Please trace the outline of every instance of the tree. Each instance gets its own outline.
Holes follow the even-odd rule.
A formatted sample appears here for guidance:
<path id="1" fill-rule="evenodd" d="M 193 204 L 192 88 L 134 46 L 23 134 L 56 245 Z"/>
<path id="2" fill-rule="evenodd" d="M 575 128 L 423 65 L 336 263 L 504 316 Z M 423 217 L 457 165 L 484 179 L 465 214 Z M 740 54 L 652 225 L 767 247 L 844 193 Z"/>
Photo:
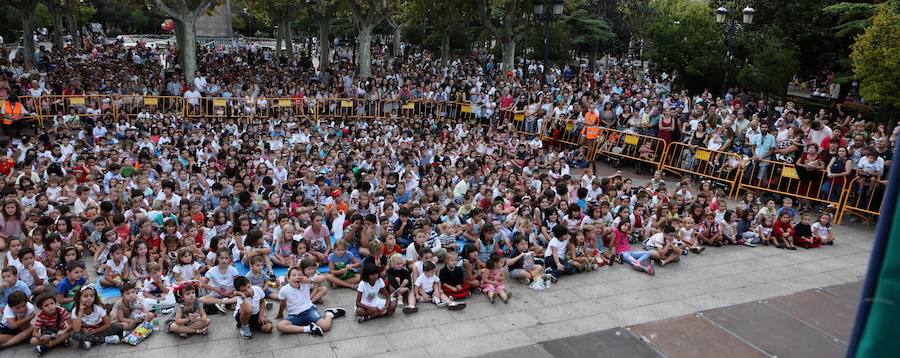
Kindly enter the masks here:
<path id="1" fill-rule="evenodd" d="M 501 44 L 502 48 L 502 70 L 509 71 L 514 69 L 516 45 L 524 36 L 529 23 L 529 16 L 528 15 L 531 11 L 530 1 L 524 0 L 477 0 L 479 10 L 483 24 L 489 33 L 496 37 Z"/>
<path id="2" fill-rule="evenodd" d="M 871 24 L 872 18 L 878 11 L 880 4 L 843 2 L 830 5 L 822 9 L 822 13 L 838 17 L 838 24 L 832 28 L 834 30 L 837 37 L 850 37 L 862 33 Z"/>
<path id="3" fill-rule="evenodd" d="M 592 67 L 596 55 L 595 51 L 599 49 L 601 43 L 610 43 L 616 36 L 612 31 L 606 20 L 592 16 L 586 8 L 577 8 L 571 14 L 563 16 L 563 20 L 567 28 L 568 32 L 571 36 L 570 40 L 574 45 L 590 49 L 591 53 L 590 64 Z"/>
<path id="4" fill-rule="evenodd" d="M 243 0 L 251 15 L 262 21 L 277 28 L 276 37 L 276 55 L 280 55 L 282 47 L 281 43 L 283 40 L 289 58 L 293 59 L 293 40 L 291 28 L 291 23 L 303 8 L 302 5 L 308 2 L 305 0 Z"/>
<path id="5" fill-rule="evenodd" d="M 471 0 L 447 1 L 414 0 L 407 2 L 406 21 L 413 23 L 423 23 L 427 21 L 427 25 L 434 29 L 434 33 L 439 35 L 441 62 L 444 67 L 449 60 L 449 56 L 451 43 L 451 36 L 455 28 L 459 28 L 462 23 L 461 20 L 469 18 L 472 14 L 476 13 L 476 4 Z"/>
<path id="6" fill-rule="evenodd" d="M 391 0 L 344 0 L 350 10 L 357 33 L 356 67 L 360 78 L 367 78 L 371 76 L 371 52 L 372 32 L 377 26 L 390 17 L 397 7 L 398 3 Z"/>
<path id="7" fill-rule="evenodd" d="M 851 48 L 850 57 L 852 61 L 854 74 L 860 81 L 860 92 L 865 99 L 872 101 L 880 101 L 882 105 L 892 108 L 900 108 L 900 51 L 896 50 L 900 47 L 900 12 L 896 11 L 894 7 L 882 6 L 874 17 L 864 33 L 858 36 Z"/>
<path id="8" fill-rule="evenodd" d="M 62 53 L 63 51 L 63 4 L 61 0 L 46 0 L 45 3 L 52 18 L 52 29 L 53 27 L 52 35 L 53 49 Z"/>
<path id="9" fill-rule="evenodd" d="M 168 16 L 172 17 L 176 25 L 176 40 L 180 54 L 185 80 L 191 83 L 194 77 L 196 69 L 196 52 L 197 48 L 196 29 L 196 23 L 198 19 L 205 14 L 219 2 L 215 0 L 154 0 L 154 2 L 161 12 Z"/>
<path id="10" fill-rule="evenodd" d="M 698 91 L 708 88 L 718 88 L 722 81 L 723 65 L 723 36 L 705 4 L 696 2 L 684 2 L 676 0 L 656 0 L 652 4 L 657 13 L 649 22 L 647 34 L 650 43 L 649 56 L 656 66 L 667 71 L 677 72 L 676 80 L 678 84 L 692 91 Z"/>
<path id="11" fill-rule="evenodd" d="M 737 77 L 740 83 L 751 88 L 765 93 L 783 95 L 789 83 L 800 67 L 799 54 L 796 48 L 776 39 L 771 39 L 763 43 L 766 46 L 751 56 L 752 63 L 744 65 Z"/>
<path id="12" fill-rule="evenodd" d="M 337 11 L 338 5 L 337 0 L 319 0 L 317 1 L 308 3 L 308 13 L 310 17 L 315 18 L 318 24 L 319 68 L 322 71 L 329 66 L 331 49 L 330 47 L 331 25 L 333 18 L 333 14 Z"/>
<path id="13" fill-rule="evenodd" d="M 31 68 L 34 64 L 34 55 L 35 51 L 34 46 L 34 18 L 36 10 L 38 4 L 38 0 L 11 0 L 14 7 L 21 15 L 23 35 L 23 46 L 22 53 L 24 62 L 27 68 Z"/>

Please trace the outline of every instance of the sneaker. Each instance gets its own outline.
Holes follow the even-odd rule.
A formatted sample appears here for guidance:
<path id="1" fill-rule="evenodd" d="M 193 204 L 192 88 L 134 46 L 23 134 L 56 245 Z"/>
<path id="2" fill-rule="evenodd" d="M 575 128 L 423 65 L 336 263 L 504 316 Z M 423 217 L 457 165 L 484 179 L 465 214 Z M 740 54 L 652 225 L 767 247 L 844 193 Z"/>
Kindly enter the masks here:
<path id="1" fill-rule="evenodd" d="M 308 326 L 310 330 L 309 334 L 310 333 L 312 336 L 324 336 L 324 331 L 319 326 L 314 323 L 312 323 Z"/>
<path id="2" fill-rule="evenodd" d="M 410 314 L 418 312 L 418 307 L 409 306 L 402 308 L 402 312 L 405 314 Z"/>
<path id="3" fill-rule="evenodd" d="M 652 263 L 651 263 L 645 268 L 645 272 L 650 275 L 653 276 L 655 275 L 655 271 L 654 267 Z"/>
<path id="4" fill-rule="evenodd" d="M 92 342 L 88 341 L 82 341 L 81 346 L 82 349 L 85 350 L 90 350 L 92 346 Z"/>
<path id="5" fill-rule="evenodd" d="M 39 357 L 41 356 L 45 353 L 49 351 L 49 350 L 48 346 L 41 344 L 42 345 L 37 345 L 35 348 L 35 352 Z"/>
<path id="6" fill-rule="evenodd" d="M 66 339 L 63 344 L 66 349 L 67 347 L 67 349 L 71 347 L 71 338 L 67 339 Z"/>
<path id="7" fill-rule="evenodd" d="M 227 313 L 227 311 L 225 305 L 222 303 L 217 303 L 213 305 L 216 306 L 214 307 L 222 313 Z"/>
<path id="8" fill-rule="evenodd" d="M 461 302 L 455 301 L 448 304 L 448 310 L 454 311 L 459 310 L 465 309 L 466 307 L 466 302 Z"/>
<path id="9" fill-rule="evenodd" d="M 743 245 L 745 246 L 752 247 L 756 247 L 756 245 L 748 241 L 743 241 Z"/>
<path id="10" fill-rule="evenodd" d="M 120 343 L 121 341 L 120 337 L 116 335 L 109 335 L 111 336 L 106 336 L 104 340 L 106 344 L 111 345 L 115 345 Z"/>
<path id="11" fill-rule="evenodd" d="M 440 302 L 435 305 L 439 308 L 445 308 L 449 306 L 449 303 L 447 302 Z"/>
<path id="12" fill-rule="evenodd" d="M 250 329 L 249 325 L 247 326 L 243 326 L 239 328 L 239 332 L 241 336 L 245 339 L 252 339 L 252 333 Z"/>
<path id="13" fill-rule="evenodd" d="M 330 312 L 333 314 L 333 318 L 338 318 L 342 317 L 346 315 L 346 311 L 342 308 L 336 307 L 332 308 L 329 308 L 325 310 L 326 313 Z"/>

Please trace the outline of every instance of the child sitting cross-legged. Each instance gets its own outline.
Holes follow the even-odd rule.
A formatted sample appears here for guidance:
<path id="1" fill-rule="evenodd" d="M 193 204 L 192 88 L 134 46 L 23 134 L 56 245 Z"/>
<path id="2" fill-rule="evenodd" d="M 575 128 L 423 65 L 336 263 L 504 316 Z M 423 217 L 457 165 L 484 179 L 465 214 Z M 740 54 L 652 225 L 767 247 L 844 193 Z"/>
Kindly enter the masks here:
<path id="1" fill-rule="evenodd" d="M 122 327 L 124 331 L 131 331 L 143 322 L 151 322 L 155 317 L 155 313 L 149 312 L 142 299 L 138 297 L 137 291 L 134 284 L 130 282 L 126 282 L 120 287 L 121 297 L 114 305 L 112 316 L 114 324 L 117 324 Z"/>
<path id="2" fill-rule="evenodd" d="M 7 302 L 8 304 L 3 309 L 2 321 L 0 321 L 0 350 L 25 342 L 28 338 L 32 336 L 32 326 L 31 322 L 36 314 L 36 309 L 28 300 L 28 298 L 24 292 L 20 291 L 16 291 L 9 295 Z"/>
<path id="3" fill-rule="evenodd" d="M 35 318 L 30 343 L 35 347 L 35 351 L 39 357 L 47 352 L 52 348 L 61 345 L 68 347 L 71 330 L 69 316 L 68 312 L 57 303 L 57 297 L 51 292 L 46 292 L 38 296 L 35 302 L 38 306 L 39 311 Z"/>
<path id="4" fill-rule="evenodd" d="M 494 303 L 497 296 L 506 304 L 512 294 L 505 292 L 505 275 L 504 268 L 506 260 L 497 253 L 492 253 L 486 263 L 486 266 L 481 276 L 482 281 L 480 286 L 482 291 L 487 295 L 491 303 Z"/>
<path id="5" fill-rule="evenodd" d="M 202 308 L 202 303 L 197 299 L 198 283 L 194 281 L 188 281 L 180 284 L 173 289 L 177 304 L 174 316 L 166 321 L 164 327 L 168 332 L 177 334 L 185 339 L 189 334 L 207 334 L 211 322 L 207 317 L 205 312 Z"/>
<path id="6" fill-rule="evenodd" d="M 441 282 L 441 287 L 445 294 L 454 299 L 462 299 L 471 296 L 471 287 L 465 279 L 465 274 L 464 269 L 458 266 L 458 254 L 454 251 L 447 251 L 445 258 L 445 266 L 439 271 L 439 278 Z M 459 305 L 464 305 L 464 302 L 458 302 Z"/>
<path id="7" fill-rule="evenodd" d="M 209 269 L 201 280 L 201 287 L 207 290 L 208 294 L 198 299 L 204 304 L 213 304 L 220 312 L 225 313 L 226 309 L 225 305 L 234 304 L 236 301 L 233 283 L 234 278 L 239 275 L 237 269 L 231 265 L 232 259 L 230 250 L 226 249 L 219 249 L 216 260 L 218 265 Z"/>
<path id="8" fill-rule="evenodd" d="M 416 295 L 421 303 L 431 301 L 440 308 L 446 307 L 451 310 L 461 310 L 466 306 L 456 302 L 445 294 L 441 288 L 435 264 L 430 261 L 423 261 L 423 269 L 416 280 L 415 284 L 416 288 Z"/>
<path id="9" fill-rule="evenodd" d="M 392 316 L 397 306 L 397 297 L 389 294 L 388 289 L 380 275 L 377 267 L 374 262 L 367 262 L 363 265 L 362 272 L 362 279 L 357 287 L 356 310 L 356 314 L 360 323 L 377 317 L 388 316 Z M 383 296 L 379 298 L 379 293 Z"/>
<path id="10" fill-rule="evenodd" d="M 392 297 L 398 297 L 401 303 L 407 304 L 402 309 L 404 314 L 409 314 L 414 313 L 418 311 L 416 304 L 415 292 L 412 288 L 412 283 L 411 275 L 405 264 L 401 254 L 395 253 L 389 257 L 389 267 L 387 270 L 387 281 Z"/>
<path id="11" fill-rule="evenodd" d="M 101 343 L 116 344 L 120 342 L 120 335 L 123 331 L 122 326 L 113 323 L 110 319 L 94 287 L 90 285 L 82 287 L 76 296 L 75 305 L 71 313 L 72 321 L 72 334 L 71 339 L 81 344 L 82 349 L 89 350 L 94 343 Z"/>
<path id="12" fill-rule="evenodd" d="M 169 287 L 170 283 L 169 277 L 165 275 L 160 264 L 155 262 L 148 263 L 148 274 L 142 285 L 141 294 L 144 302 L 144 306 L 149 310 L 156 308 L 164 310 L 173 308 L 176 302 L 174 296 Z"/>
<path id="13" fill-rule="evenodd" d="M 237 302 L 235 314 L 235 319 L 239 326 L 239 331 L 242 337 L 246 339 L 251 339 L 253 331 L 265 333 L 271 333 L 273 328 L 273 324 L 265 315 L 266 299 L 266 295 L 261 287 L 252 285 L 246 276 L 238 276 L 234 278 L 234 284 Z"/>
<path id="14" fill-rule="evenodd" d="M 334 243 L 334 252 L 330 253 L 328 257 L 329 273 L 326 277 L 327 281 L 331 283 L 334 287 L 341 287 L 355 289 L 360 280 L 360 276 L 357 270 L 361 264 L 358 259 L 354 255 L 347 251 L 347 243 L 342 240 Z"/>
<path id="15" fill-rule="evenodd" d="M 317 266 L 314 259 L 307 258 L 300 261 L 298 266 L 290 268 L 287 275 L 287 283 L 279 291 L 278 297 L 286 308 L 287 314 L 284 320 L 279 321 L 276 327 L 282 334 L 308 333 L 315 336 L 322 336 L 331 329 L 333 319 L 344 316 L 347 312 L 341 308 L 326 308 L 324 318 L 320 315 L 311 296 L 312 287 L 324 280 L 324 276 L 316 275 Z"/>

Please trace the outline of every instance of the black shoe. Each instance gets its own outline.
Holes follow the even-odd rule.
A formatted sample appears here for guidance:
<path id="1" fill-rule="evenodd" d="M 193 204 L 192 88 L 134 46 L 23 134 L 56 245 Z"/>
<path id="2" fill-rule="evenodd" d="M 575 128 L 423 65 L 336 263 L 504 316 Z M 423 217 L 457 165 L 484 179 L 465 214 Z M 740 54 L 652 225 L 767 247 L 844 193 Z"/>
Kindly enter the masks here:
<path id="1" fill-rule="evenodd" d="M 40 357 L 41 356 L 49 350 L 48 346 L 42 344 L 36 346 L 35 349 L 36 354 Z"/>
<path id="2" fill-rule="evenodd" d="M 320 327 L 314 323 L 309 324 L 310 331 L 309 333 L 313 336 L 324 336 L 324 332 L 321 327 Z"/>
<path id="3" fill-rule="evenodd" d="M 344 309 L 337 307 L 333 308 L 329 308 L 325 310 L 326 313 L 330 312 L 333 314 L 334 318 L 337 318 L 342 317 L 346 315 L 346 311 Z"/>

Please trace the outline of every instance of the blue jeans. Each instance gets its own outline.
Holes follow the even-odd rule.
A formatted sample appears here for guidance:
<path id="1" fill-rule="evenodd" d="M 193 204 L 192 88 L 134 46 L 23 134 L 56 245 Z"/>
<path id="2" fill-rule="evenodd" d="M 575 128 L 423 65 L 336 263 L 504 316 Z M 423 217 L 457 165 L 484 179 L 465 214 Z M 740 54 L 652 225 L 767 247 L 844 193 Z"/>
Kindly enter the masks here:
<path id="1" fill-rule="evenodd" d="M 286 319 L 296 326 L 306 326 L 312 323 L 315 323 L 322 318 L 321 317 L 317 310 L 316 306 L 313 306 L 308 309 L 298 314 L 289 314 L 284 318 Z"/>
<path id="2" fill-rule="evenodd" d="M 645 251 L 632 250 L 634 251 L 629 251 L 620 253 L 622 260 L 630 264 L 635 265 L 643 265 L 643 262 L 649 259 L 651 252 Z"/>
<path id="3" fill-rule="evenodd" d="M 562 266 L 561 268 L 556 265 L 556 260 L 554 260 L 552 256 L 546 256 L 544 259 L 545 265 L 550 271 L 551 275 L 558 278 L 559 276 L 564 275 L 575 274 L 575 269 L 568 261 L 563 258 L 559 258 L 559 261 Z"/>

